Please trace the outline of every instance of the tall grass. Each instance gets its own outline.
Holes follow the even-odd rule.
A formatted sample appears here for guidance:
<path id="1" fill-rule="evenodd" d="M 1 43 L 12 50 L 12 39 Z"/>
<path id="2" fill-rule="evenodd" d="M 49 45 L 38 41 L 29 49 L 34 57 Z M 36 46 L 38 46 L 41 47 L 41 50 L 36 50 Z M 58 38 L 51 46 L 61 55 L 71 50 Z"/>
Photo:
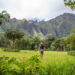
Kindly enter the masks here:
<path id="1" fill-rule="evenodd" d="M 56 52 L 46 51 L 45 50 L 43 59 L 40 59 L 40 55 L 38 51 L 27 51 L 29 50 L 23 51 L 23 50 L 20 52 L 3 52 L 1 49 L 0 52 L 0 57 L 3 57 L 3 58 L 2 62 L 0 58 L 0 73 L 1 71 L 0 75 L 75 75 L 75 57 L 73 56 L 68 55 L 67 52 Z M 6 56 L 7 57 L 9 57 L 9 59 L 7 58 L 8 59 L 4 61 L 4 57 Z"/>

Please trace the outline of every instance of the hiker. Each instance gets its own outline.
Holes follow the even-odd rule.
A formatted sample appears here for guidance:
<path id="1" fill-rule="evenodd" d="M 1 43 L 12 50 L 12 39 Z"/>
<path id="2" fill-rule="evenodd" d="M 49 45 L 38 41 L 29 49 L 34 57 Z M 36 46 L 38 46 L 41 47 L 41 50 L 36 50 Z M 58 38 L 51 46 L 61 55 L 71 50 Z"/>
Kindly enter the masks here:
<path id="1" fill-rule="evenodd" d="M 43 58 L 44 48 L 44 44 L 42 42 L 40 45 L 40 57 Z"/>

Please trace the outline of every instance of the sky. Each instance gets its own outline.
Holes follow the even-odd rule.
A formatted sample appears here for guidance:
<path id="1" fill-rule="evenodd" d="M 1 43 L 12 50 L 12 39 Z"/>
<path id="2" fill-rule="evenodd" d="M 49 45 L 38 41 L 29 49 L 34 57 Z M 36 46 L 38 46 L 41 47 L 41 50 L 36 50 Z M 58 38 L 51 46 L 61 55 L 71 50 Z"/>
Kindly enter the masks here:
<path id="1" fill-rule="evenodd" d="M 58 16 L 64 13 L 74 13 L 75 15 L 75 11 L 70 9 L 70 8 L 65 6 L 64 4 L 64 0 L 0 0 L 0 12 L 3 10 L 5 10 L 10 14 L 11 18 L 15 18 L 14 17 L 18 19 L 24 19 L 22 18 L 30 19 L 37 18 L 41 20 L 49 20 Z"/>

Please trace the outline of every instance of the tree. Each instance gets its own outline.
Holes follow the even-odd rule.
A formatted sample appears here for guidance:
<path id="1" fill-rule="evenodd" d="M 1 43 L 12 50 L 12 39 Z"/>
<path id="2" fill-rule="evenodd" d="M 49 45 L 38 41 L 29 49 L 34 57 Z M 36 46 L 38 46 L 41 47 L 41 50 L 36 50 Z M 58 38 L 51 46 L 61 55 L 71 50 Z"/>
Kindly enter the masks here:
<path id="1" fill-rule="evenodd" d="M 51 43 L 55 40 L 55 37 L 51 36 L 53 35 L 48 35 L 44 41 L 44 44 L 46 49 L 50 48 Z"/>
<path id="2" fill-rule="evenodd" d="M 9 40 L 8 40 L 4 37 L 0 37 L 0 47 L 5 47 L 9 44 Z"/>
<path id="3" fill-rule="evenodd" d="M 71 33 L 73 34 L 71 35 L 66 39 L 67 45 L 69 45 L 70 49 L 71 50 L 75 50 L 75 33 Z"/>
<path id="4" fill-rule="evenodd" d="M 58 39 L 54 40 L 55 41 L 51 44 L 51 48 L 52 50 L 63 51 L 65 50 L 65 47 L 66 43 L 64 39 Z"/>
<path id="5" fill-rule="evenodd" d="M 65 5 L 71 7 L 69 8 L 74 9 L 75 7 L 75 0 L 64 0 Z"/>
<path id="6" fill-rule="evenodd" d="M 23 50 L 31 50 L 31 45 L 32 47 L 31 42 L 32 44 L 32 39 L 28 38 L 29 37 L 25 37 L 19 40 L 16 40 L 16 48 Z"/>
<path id="7" fill-rule="evenodd" d="M 11 46 L 12 44 L 14 48 L 15 39 L 16 40 L 17 39 L 21 39 L 24 35 L 24 33 L 19 31 L 20 30 L 12 30 L 8 29 L 5 33 L 5 37 L 13 42 L 12 43 Z"/>
<path id="8" fill-rule="evenodd" d="M 33 40 L 32 45 L 34 46 L 34 50 L 35 49 L 39 48 L 40 40 L 40 38 L 38 37 L 34 37 Z"/>
<path id="9" fill-rule="evenodd" d="M 6 22 L 9 22 L 10 17 L 9 14 L 6 16 L 4 16 L 8 13 L 6 11 L 2 11 L 0 14 L 0 25 L 2 25 L 4 19 Z"/>

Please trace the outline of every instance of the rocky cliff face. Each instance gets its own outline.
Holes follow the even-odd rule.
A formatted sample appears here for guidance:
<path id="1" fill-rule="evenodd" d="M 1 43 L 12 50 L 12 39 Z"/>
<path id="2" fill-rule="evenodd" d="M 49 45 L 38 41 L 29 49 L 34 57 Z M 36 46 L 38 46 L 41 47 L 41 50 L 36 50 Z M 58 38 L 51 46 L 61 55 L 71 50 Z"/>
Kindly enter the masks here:
<path id="1" fill-rule="evenodd" d="M 69 35 L 70 35 L 71 32 L 74 27 L 75 29 L 75 15 L 73 14 L 68 13 L 64 13 L 64 14 L 57 17 L 51 20 L 47 21 L 39 21 L 41 22 L 31 20 L 27 20 L 23 19 L 24 20 L 18 20 L 15 18 L 11 19 L 9 25 L 8 22 L 6 26 L 2 25 L 1 28 L 1 32 L 5 32 L 5 30 L 10 28 L 13 29 L 18 29 L 26 33 L 27 36 L 31 37 L 36 36 L 40 36 L 41 37 L 42 36 L 43 37 L 49 34 L 51 34 L 57 37 L 65 37 Z"/>

